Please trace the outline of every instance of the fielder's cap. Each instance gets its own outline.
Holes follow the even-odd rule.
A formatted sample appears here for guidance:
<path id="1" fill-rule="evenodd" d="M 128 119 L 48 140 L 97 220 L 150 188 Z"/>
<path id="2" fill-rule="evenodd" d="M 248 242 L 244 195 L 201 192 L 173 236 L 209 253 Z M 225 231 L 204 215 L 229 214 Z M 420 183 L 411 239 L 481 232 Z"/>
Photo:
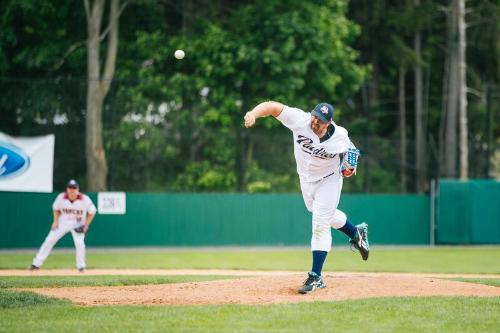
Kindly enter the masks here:
<path id="1" fill-rule="evenodd" d="M 312 115 L 317 117 L 323 123 L 329 123 L 333 118 L 334 109 L 333 106 L 327 103 L 320 103 L 315 107 L 311 113 Z"/>
<path id="2" fill-rule="evenodd" d="M 79 185 L 77 181 L 73 179 L 69 180 L 69 181 L 67 185 L 67 188 L 79 188 Z"/>

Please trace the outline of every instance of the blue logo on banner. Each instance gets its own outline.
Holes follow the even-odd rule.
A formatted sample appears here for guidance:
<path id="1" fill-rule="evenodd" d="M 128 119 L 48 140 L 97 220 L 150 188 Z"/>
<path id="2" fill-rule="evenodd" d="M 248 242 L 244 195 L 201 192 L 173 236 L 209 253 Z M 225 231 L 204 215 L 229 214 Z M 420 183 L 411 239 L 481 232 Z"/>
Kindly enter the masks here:
<path id="1" fill-rule="evenodd" d="M 6 143 L 0 141 L 0 180 L 14 175 L 23 173 L 29 167 L 30 161 L 28 156 L 20 149 L 16 147 Z"/>

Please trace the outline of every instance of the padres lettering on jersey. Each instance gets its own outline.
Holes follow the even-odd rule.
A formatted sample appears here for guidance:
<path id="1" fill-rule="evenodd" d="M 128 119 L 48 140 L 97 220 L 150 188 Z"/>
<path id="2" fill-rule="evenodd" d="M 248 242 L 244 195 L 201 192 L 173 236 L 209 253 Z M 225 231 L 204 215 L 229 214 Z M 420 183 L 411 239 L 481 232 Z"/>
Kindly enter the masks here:
<path id="1" fill-rule="evenodd" d="M 339 171 L 340 162 L 340 158 L 339 154 L 346 152 L 352 145 L 346 129 L 331 122 L 335 127 L 335 133 L 327 140 L 321 143 L 319 138 L 310 127 L 311 115 L 297 108 L 293 108 L 285 106 L 277 119 L 280 121 L 293 132 L 294 142 L 294 154 L 297 166 L 297 171 L 302 181 L 310 182 L 314 182 L 319 180 L 326 176 Z"/>
<path id="2" fill-rule="evenodd" d="M 303 151 L 316 157 L 324 159 L 332 159 L 338 154 L 333 154 L 326 152 L 324 148 L 316 148 L 311 144 L 313 144 L 313 140 L 302 135 L 298 135 L 298 139 L 296 141 L 301 147 Z"/>

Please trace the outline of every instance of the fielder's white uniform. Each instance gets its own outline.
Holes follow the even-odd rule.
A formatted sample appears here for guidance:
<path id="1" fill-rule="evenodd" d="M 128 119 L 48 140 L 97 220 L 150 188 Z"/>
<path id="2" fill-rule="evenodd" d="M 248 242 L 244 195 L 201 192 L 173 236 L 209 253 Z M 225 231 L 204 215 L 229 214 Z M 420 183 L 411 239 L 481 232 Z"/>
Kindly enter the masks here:
<path id="1" fill-rule="evenodd" d="M 307 208 L 312 214 L 312 232 L 311 247 L 312 251 L 330 251 L 332 242 L 330 227 L 338 229 L 344 226 L 347 220 L 345 213 L 337 209 L 341 191 L 343 178 L 340 172 L 341 155 L 354 146 L 348 136 L 346 129 L 331 122 L 335 127 L 335 133 L 324 142 L 320 142 L 320 138 L 311 130 L 311 114 L 296 108 L 285 106 L 277 119 L 293 132 L 294 148 L 294 154 L 297 166 L 297 171 L 299 175 L 302 194 Z"/>
<path id="2" fill-rule="evenodd" d="M 78 194 L 76 199 L 72 203 L 65 192 L 58 195 L 53 204 L 53 211 L 59 211 L 58 224 L 57 229 L 50 231 L 34 259 L 32 264 L 38 267 L 42 265 L 59 239 L 69 232 L 71 232 L 76 250 L 76 264 L 77 268 L 86 268 L 85 257 L 85 245 L 84 240 L 85 234 L 75 232 L 74 229 L 84 225 L 87 215 L 95 215 L 96 211 L 96 207 L 88 196 L 82 193 Z"/>

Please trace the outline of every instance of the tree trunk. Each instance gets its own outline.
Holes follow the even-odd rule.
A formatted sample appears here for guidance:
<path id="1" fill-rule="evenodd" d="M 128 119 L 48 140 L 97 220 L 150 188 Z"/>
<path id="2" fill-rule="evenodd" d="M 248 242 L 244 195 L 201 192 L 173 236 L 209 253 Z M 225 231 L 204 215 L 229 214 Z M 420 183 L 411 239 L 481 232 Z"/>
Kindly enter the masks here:
<path id="1" fill-rule="evenodd" d="M 446 161 L 445 154 L 446 150 L 445 139 L 445 133 L 447 121 L 447 109 L 449 85 L 450 59 L 448 49 L 446 49 L 445 56 L 443 74 L 442 87 L 441 109 L 439 130 L 438 139 L 438 177 L 445 176 L 445 170 L 444 166 Z M 450 18 L 448 14 L 447 19 L 447 37 L 449 34 Z"/>
<path id="2" fill-rule="evenodd" d="M 87 67 L 88 81 L 87 88 L 86 141 L 87 171 L 87 191 L 104 191 L 107 187 L 107 165 L 105 152 L 103 144 L 103 136 L 102 115 L 103 105 L 114 75 L 118 43 L 119 0 L 111 0 L 108 43 L 106 61 L 102 78 L 100 74 L 101 70 L 100 59 L 100 46 L 102 17 L 104 10 L 105 0 L 95 0 L 90 7 L 88 0 L 84 0 L 87 16 L 87 30 L 88 34 L 87 43 Z"/>
<path id="3" fill-rule="evenodd" d="M 87 99 L 86 130 L 87 181 L 87 191 L 96 191 L 105 190 L 106 186 L 107 167 L 106 163 L 105 154 L 102 143 L 102 111 L 103 97 L 100 79 L 100 61 L 99 57 L 100 41 L 99 41 L 103 11 L 104 11 L 104 0 L 95 0 L 91 8 L 90 15 L 87 20 L 87 29 L 88 33 L 87 46 L 87 64 L 88 76 Z"/>
<path id="4" fill-rule="evenodd" d="M 466 73 L 466 33 L 465 10 L 465 0 L 455 0 L 457 4 L 458 32 L 458 74 L 459 96 L 459 113 L 460 155 L 460 179 L 464 180 L 468 179 L 468 133 L 467 110 L 467 96 Z"/>
<path id="5" fill-rule="evenodd" d="M 398 85 L 399 103 L 398 102 L 399 110 L 399 118 L 400 140 L 400 174 L 401 192 L 404 193 L 406 192 L 406 186 L 407 182 L 406 177 L 406 167 L 407 163 L 406 148 L 407 144 L 406 139 L 406 109 L 405 86 L 405 69 L 403 65 L 401 65 L 399 71 L 399 81 Z"/>
<path id="6" fill-rule="evenodd" d="M 363 84 L 361 92 L 362 92 L 363 117 L 367 119 L 370 124 L 369 117 L 371 111 L 369 93 L 369 88 L 367 84 Z M 364 165 L 363 180 L 363 191 L 368 194 L 370 190 L 370 159 L 365 156 L 363 160 Z M 371 131 L 364 131 L 363 140 L 364 149 L 367 151 L 370 151 L 369 143 L 371 138 Z"/>
<path id="7" fill-rule="evenodd" d="M 182 1 L 182 28 L 184 35 L 188 32 L 192 25 L 193 19 L 193 0 L 186 0 Z"/>
<path id="8" fill-rule="evenodd" d="M 449 8 L 447 20 L 447 61 L 448 67 L 446 68 L 447 76 L 443 79 L 446 80 L 447 91 L 443 91 L 443 98 L 446 102 L 445 117 L 443 122 L 444 126 L 444 140 L 441 144 L 444 157 L 444 164 L 443 177 L 455 178 L 457 169 L 457 127 L 458 105 L 458 87 L 457 83 L 458 77 L 457 69 L 458 65 L 457 56 L 457 26 L 456 7 L 453 5 Z"/>
<path id="9" fill-rule="evenodd" d="M 378 50 L 372 50 L 371 58 L 371 62 L 373 70 L 373 78 L 369 80 L 369 88 L 368 92 L 369 96 L 369 106 L 370 112 L 379 108 L 379 88 L 380 74 L 379 55 Z"/>
<path id="10" fill-rule="evenodd" d="M 374 135 L 373 130 L 373 113 L 377 111 L 380 107 L 379 94 L 380 69 L 379 60 L 379 54 L 377 49 L 371 49 L 370 60 L 373 70 L 373 77 L 365 84 L 363 93 L 364 115 L 369 125 L 364 140 L 364 147 L 367 152 L 371 151 L 371 141 Z M 368 156 L 365 156 L 364 160 L 364 167 L 363 172 L 364 176 L 363 181 L 363 191 L 368 194 L 371 190 L 371 169 L 372 165 L 377 164 L 376 160 Z"/>
<path id="11" fill-rule="evenodd" d="M 417 62 L 414 69 L 415 73 L 415 85 L 414 89 L 415 99 L 415 148 L 416 182 L 416 189 L 418 193 L 422 193 L 426 187 L 426 160 L 425 156 L 426 146 L 426 141 L 423 123 L 423 91 L 422 68 L 421 64 Z M 414 37 L 414 49 L 416 58 L 420 60 L 422 58 L 421 51 L 421 35 L 420 31 L 416 31 Z M 415 5 L 417 8 L 420 4 L 420 0 L 415 0 Z"/>
<path id="12" fill-rule="evenodd" d="M 491 169 L 490 167 L 492 163 L 492 152 L 494 152 L 493 147 L 494 143 L 493 136 L 493 128 L 495 128 L 494 121 L 493 113 L 491 109 L 492 109 L 492 97 L 491 86 L 494 84 L 488 83 L 486 93 L 486 112 L 487 116 L 486 121 L 487 143 L 487 160 L 485 174 L 487 178 L 492 177 Z"/>
<path id="13" fill-rule="evenodd" d="M 242 192 L 246 192 L 247 182 L 247 168 L 249 155 L 250 141 L 248 134 L 248 131 L 243 128 L 239 123 L 246 113 L 250 108 L 249 99 L 249 95 L 247 85 L 245 82 L 242 83 L 240 95 L 242 103 L 239 116 L 237 121 L 236 132 L 237 140 L 236 144 L 237 160 L 237 170 L 236 170 L 238 185 L 238 191 Z"/>

